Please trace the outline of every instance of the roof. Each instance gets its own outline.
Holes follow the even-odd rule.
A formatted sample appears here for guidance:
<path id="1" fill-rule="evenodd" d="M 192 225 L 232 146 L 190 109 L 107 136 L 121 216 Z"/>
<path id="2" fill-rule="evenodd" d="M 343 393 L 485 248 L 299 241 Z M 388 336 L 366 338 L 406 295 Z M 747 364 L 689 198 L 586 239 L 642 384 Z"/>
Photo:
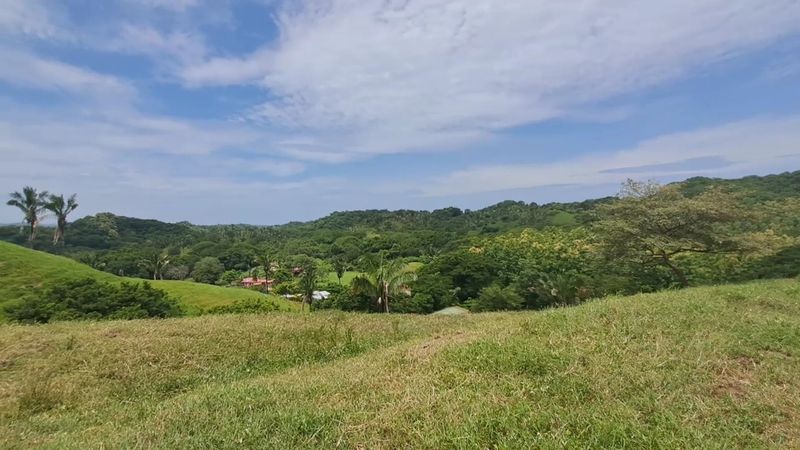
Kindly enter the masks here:
<path id="1" fill-rule="evenodd" d="M 432 313 L 434 315 L 459 315 L 468 314 L 471 312 L 463 307 L 457 306 L 451 306 Z"/>

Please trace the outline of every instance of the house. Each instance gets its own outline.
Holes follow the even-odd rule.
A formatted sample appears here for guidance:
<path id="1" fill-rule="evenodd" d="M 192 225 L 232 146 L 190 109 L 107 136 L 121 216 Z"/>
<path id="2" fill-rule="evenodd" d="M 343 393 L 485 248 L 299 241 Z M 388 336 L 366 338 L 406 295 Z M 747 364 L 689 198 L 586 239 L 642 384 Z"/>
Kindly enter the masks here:
<path id="1" fill-rule="evenodd" d="M 250 277 L 242 279 L 241 284 L 242 286 L 247 288 L 254 287 L 264 287 L 271 288 L 274 283 L 274 280 L 263 279 Z"/>

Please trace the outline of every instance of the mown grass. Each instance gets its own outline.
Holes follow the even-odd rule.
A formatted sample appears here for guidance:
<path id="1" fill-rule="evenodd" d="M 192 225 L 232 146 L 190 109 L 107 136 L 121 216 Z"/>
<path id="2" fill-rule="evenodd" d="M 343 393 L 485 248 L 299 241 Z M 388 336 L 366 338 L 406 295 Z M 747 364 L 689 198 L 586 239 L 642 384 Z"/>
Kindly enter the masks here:
<path id="1" fill-rule="evenodd" d="M 341 282 L 343 286 L 349 286 L 353 279 L 362 274 L 362 272 L 352 271 L 346 271 L 343 275 Z M 331 283 L 337 283 L 340 281 L 337 277 L 335 272 L 328 272 L 326 275 L 325 280 Z M 420 262 L 412 262 L 407 264 L 407 268 L 412 271 L 416 271 L 425 265 Z"/>
<path id="2" fill-rule="evenodd" d="M 798 448 L 800 442 L 800 285 L 795 281 L 775 281 L 600 300 L 577 307 L 534 313 L 506 313 L 435 317 L 338 314 L 247 316 L 208 316 L 186 319 L 0 327 L 0 447 L 111 448 L 742 448 Z"/>
<path id="3" fill-rule="evenodd" d="M 360 275 L 360 272 L 350 271 L 346 271 L 343 275 L 341 282 L 343 286 L 349 286 L 353 279 Z M 325 277 L 325 281 L 332 283 L 339 283 L 339 279 L 337 277 L 335 272 L 328 272 Z"/>
<path id="4" fill-rule="evenodd" d="M 18 301 L 32 295 L 54 283 L 67 280 L 90 277 L 102 281 L 116 283 L 124 281 L 141 282 L 145 280 L 120 277 L 94 269 L 71 259 L 29 249 L 5 242 L 0 242 L 0 321 L 2 321 L 2 308 L 9 302 Z M 150 281 L 153 286 L 166 291 L 184 305 L 190 314 L 197 313 L 210 308 L 231 304 L 236 300 L 243 300 L 264 295 L 245 289 L 227 288 L 185 281 Z M 297 310 L 298 306 L 276 296 L 269 296 L 275 303 L 285 310 Z"/>

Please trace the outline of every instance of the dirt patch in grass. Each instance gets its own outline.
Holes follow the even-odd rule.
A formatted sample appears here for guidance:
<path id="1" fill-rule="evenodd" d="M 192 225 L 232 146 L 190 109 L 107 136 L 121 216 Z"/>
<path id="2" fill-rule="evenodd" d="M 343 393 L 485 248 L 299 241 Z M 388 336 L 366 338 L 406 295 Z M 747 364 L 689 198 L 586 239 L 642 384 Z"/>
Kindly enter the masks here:
<path id="1" fill-rule="evenodd" d="M 757 366 L 757 362 L 749 357 L 743 356 L 728 361 L 718 370 L 712 390 L 715 396 L 720 397 L 728 396 L 735 399 L 744 399 L 748 394 L 755 381 L 754 371 Z"/>

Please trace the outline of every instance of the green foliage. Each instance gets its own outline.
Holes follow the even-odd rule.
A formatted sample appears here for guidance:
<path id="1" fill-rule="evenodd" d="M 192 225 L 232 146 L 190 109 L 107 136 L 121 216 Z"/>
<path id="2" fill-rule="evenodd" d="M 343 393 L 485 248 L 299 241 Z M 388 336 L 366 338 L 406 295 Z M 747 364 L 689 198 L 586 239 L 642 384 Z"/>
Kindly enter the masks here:
<path id="1" fill-rule="evenodd" d="M 503 287 L 496 285 L 492 285 L 481 290 L 478 297 L 467 302 L 470 311 L 475 312 L 506 311 L 517 310 L 522 309 L 525 300 L 509 287 Z"/>
<path id="2" fill-rule="evenodd" d="M 25 186 L 21 192 L 14 192 L 9 195 L 10 197 L 6 204 L 17 208 L 22 212 L 24 221 L 28 224 L 28 241 L 32 246 L 36 236 L 37 229 L 42 212 L 46 209 L 48 196 L 48 191 L 40 191 L 30 186 Z"/>
<path id="3" fill-rule="evenodd" d="M 430 212 L 372 210 L 335 213 L 315 221 L 267 227 L 243 225 L 197 226 L 185 222 L 173 224 L 116 216 L 107 212 L 83 218 L 67 225 L 68 243 L 54 246 L 46 236 L 38 236 L 35 246 L 84 261 L 93 267 L 117 275 L 148 278 L 186 279 L 186 271 L 206 283 L 235 284 L 234 275 L 258 269 L 258 276 L 269 273 L 288 294 L 298 292 L 292 269 L 310 260 L 329 275 L 319 278 L 319 286 L 350 285 L 353 279 L 372 271 L 369 262 L 376 258 L 424 263 L 415 282 L 409 282 L 402 295 L 397 295 L 398 311 L 423 313 L 478 297 L 480 290 L 493 284 L 512 288 L 525 299 L 526 309 L 573 303 L 576 297 L 655 291 L 687 284 L 707 284 L 797 274 L 790 249 L 797 246 L 800 230 L 800 172 L 780 175 L 729 180 L 697 178 L 664 187 L 629 184 L 627 196 L 574 203 L 541 205 L 507 201 L 476 211 L 447 208 Z M 26 236 L 16 227 L 0 227 L 0 239 L 23 243 Z M 362 305 L 363 298 L 371 293 L 348 291 L 342 305 Z M 157 254 L 170 261 L 166 268 L 148 263 Z M 228 274 L 220 281 L 223 272 L 207 258 L 216 258 Z M 668 232 L 658 236 L 659 226 Z"/>
<path id="4" fill-rule="evenodd" d="M 76 194 L 72 194 L 69 198 L 65 199 L 63 195 L 49 195 L 47 201 L 44 205 L 44 208 L 54 214 L 56 218 L 57 224 L 53 237 L 53 245 L 63 244 L 68 215 L 72 213 L 78 206 L 76 198 Z"/>
<path id="5" fill-rule="evenodd" d="M 120 277 L 94 269 L 71 259 L 25 248 L 4 242 L 0 242 L 0 306 L 0 312 L 5 305 L 21 301 L 25 299 L 39 296 L 40 292 L 63 282 L 93 277 L 96 281 L 118 284 L 122 282 L 136 283 L 142 280 Z M 166 291 L 171 297 L 180 301 L 187 314 L 196 314 L 213 307 L 228 304 L 238 299 L 253 297 L 253 293 L 243 289 L 233 289 L 186 281 L 151 281 L 151 286 Z M 294 303 L 275 298 L 287 312 L 297 309 Z M 0 313 L 0 322 L 4 319 Z"/>
<path id="6" fill-rule="evenodd" d="M 628 260 L 644 265 L 659 264 L 669 269 L 681 286 L 688 286 L 689 278 L 676 256 L 691 253 L 711 254 L 740 251 L 744 248 L 740 228 L 753 221 L 753 216 L 741 206 L 741 196 L 713 187 L 690 197 L 683 194 L 678 185 L 662 186 L 628 180 L 618 201 L 601 206 L 598 210 L 601 219 L 595 226 L 596 233 L 602 237 L 604 254 L 608 260 Z"/>
<path id="7" fill-rule="evenodd" d="M 232 304 L 215 307 L 210 309 L 207 313 L 214 314 L 258 314 L 269 313 L 282 310 L 275 302 L 268 298 L 254 298 L 235 300 Z"/>
<path id="8" fill-rule="evenodd" d="M 404 295 L 410 283 L 416 279 L 416 274 L 408 268 L 406 264 L 399 260 L 386 260 L 382 254 L 378 257 L 367 257 L 363 263 L 365 273 L 354 278 L 351 284 L 351 289 L 355 295 L 365 296 L 375 299 L 379 310 L 386 313 L 390 312 L 390 301 L 400 295 Z"/>
<path id="9" fill-rule="evenodd" d="M 482 288 L 494 282 L 500 270 L 498 262 L 478 249 L 464 249 L 439 255 L 418 272 L 418 283 L 424 287 L 437 283 L 446 287 L 447 291 L 432 292 L 429 288 L 427 293 L 431 295 L 435 302 L 443 304 L 448 303 L 450 298 L 455 297 L 458 302 L 462 303 L 471 298 L 476 297 Z"/>
<path id="10" fill-rule="evenodd" d="M 205 257 L 200 260 L 195 266 L 192 272 L 192 278 L 196 281 L 201 283 L 214 284 L 218 281 L 223 274 L 225 269 L 222 263 L 216 257 Z"/>
<path id="11" fill-rule="evenodd" d="M 68 281 L 50 288 L 39 297 L 34 297 L 18 303 L 12 304 L 6 308 L 6 317 L 20 322 L 33 323 L 44 323 L 57 320 L 133 319 L 151 317 L 171 317 L 181 315 L 181 310 L 176 301 L 168 296 L 166 292 L 154 288 L 147 282 L 136 284 L 123 282 L 118 285 L 100 282 L 91 277 L 77 280 Z"/>

